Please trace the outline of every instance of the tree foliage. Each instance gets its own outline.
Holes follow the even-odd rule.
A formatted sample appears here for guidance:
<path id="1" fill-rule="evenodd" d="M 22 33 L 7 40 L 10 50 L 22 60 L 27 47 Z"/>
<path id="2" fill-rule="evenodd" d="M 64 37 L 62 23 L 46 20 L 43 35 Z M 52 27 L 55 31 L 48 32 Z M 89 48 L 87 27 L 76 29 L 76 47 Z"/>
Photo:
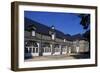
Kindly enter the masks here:
<path id="1" fill-rule="evenodd" d="M 88 29 L 90 25 L 90 14 L 80 14 L 79 16 L 81 19 L 80 23 L 83 27 L 83 29 Z"/>
<path id="2" fill-rule="evenodd" d="M 90 14 L 79 14 L 80 19 L 81 18 L 81 20 L 80 23 L 83 27 L 84 30 L 87 30 L 83 35 L 83 37 L 85 37 L 90 42 L 90 29 L 88 29 L 90 27 Z M 88 29 L 88 30 L 87 29 Z"/>

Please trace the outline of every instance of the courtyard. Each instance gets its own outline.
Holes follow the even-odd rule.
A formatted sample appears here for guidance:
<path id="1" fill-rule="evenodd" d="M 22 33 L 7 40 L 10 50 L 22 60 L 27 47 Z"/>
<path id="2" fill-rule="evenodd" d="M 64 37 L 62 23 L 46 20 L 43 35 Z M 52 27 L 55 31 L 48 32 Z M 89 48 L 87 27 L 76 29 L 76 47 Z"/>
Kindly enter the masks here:
<path id="1" fill-rule="evenodd" d="M 56 55 L 42 56 L 35 56 L 30 59 L 26 59 L 25 62 L 32 61 L 44 61 L 57 60 L 65 60 L 78 59 L 83 59 L 90 58 L 89 54 L 85 53 L 87 54 L 81 54 L 71 53 L 73 54 L 69 54 L 65 55 L 66 54 L 62 55 Z"/>

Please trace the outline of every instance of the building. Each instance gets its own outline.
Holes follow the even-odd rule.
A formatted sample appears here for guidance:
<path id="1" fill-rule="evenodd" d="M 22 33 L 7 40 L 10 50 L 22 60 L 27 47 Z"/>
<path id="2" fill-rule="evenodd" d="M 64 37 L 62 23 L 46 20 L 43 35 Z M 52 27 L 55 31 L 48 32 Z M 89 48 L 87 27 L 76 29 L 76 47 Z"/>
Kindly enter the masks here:
<path id="1" fill-rule="evenodd" d="M 24 21 L 25 25 L 24 37 L 25 41 L 24 39 L 25 52 L 25 56 L 26 55 L 30 53 L 33 56 L 40 56 L 55 55 L 69 54 L 70 55 L 72 53 L 78 54 L 79 53 L 84 53 L 89 51 L 89 42 L 79 34 L 72 36 L 68 35 L 67 33 L 67 35 L 62 32 L 58 30 L 56 30 L 54 26 L 49 27 L 40 23 L 37 22 L 29 19 L 25 17 Z"/>

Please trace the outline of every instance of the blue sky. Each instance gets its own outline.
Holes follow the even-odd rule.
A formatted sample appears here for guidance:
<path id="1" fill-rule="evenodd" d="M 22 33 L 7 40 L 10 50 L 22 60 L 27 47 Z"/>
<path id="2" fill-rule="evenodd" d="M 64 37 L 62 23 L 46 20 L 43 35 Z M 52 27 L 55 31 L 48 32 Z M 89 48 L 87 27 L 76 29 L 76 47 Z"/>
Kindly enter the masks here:
<path id="1" fill-rule="evenodd" d="M 43 12 L 29 11 L 24 11 L 24 16 L 32 20 L 36 21 L 45 25 L 49 26 L 49 27 L 53 25 L 55 26 L 55 29 L 59 30 L 66 34 L 74 35 L 80 33 L 84 32 L 83 31 L 83 28 L 80 24 L 81 19 L 79 19 L 81 18 L 76 15 L 78 14 L 72 13 L 65 13 L 51 12 Z"/>

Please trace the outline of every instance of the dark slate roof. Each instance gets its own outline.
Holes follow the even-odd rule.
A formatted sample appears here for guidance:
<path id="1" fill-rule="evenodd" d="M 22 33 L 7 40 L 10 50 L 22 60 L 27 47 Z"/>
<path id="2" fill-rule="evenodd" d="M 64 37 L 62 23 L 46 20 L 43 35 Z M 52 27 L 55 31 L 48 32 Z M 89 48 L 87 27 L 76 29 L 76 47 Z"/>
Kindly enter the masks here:
<path id="1" fill-rule="evenodd" d="M 25 17 L 24 21 L 25 25 L 25 30 L 33 30 L 31 28 L 34 26 L 36 28 L 36 32 L 39 33 L 50 36 L 49 32 L 51 29 L 52 28 L 45 25 L 30 19 Z M 78 40 L 82 40 L 83 38 L 84 37 L 80 34 L 77 34 L 72 36 L 68 34 L 64 34 L 64 33 L 60 31 L 55 29 L 56 37 L 62 39 L 66 39 L 70 41 Z"/>
<path id="2" fill-rule="evenodd" d="M 32 26 L 36 27 L 36 32 L 47 35 L 49 35 L 49 30 L 50 28 L 42 24 L 35 21 L 29 19 L 25 17 L 24 21 L 25 25 L 25 29 L 27 30 L 29 28 L 34 27 Z"/>
<path id="3" fill-rule="evenodd" d="M 65 39 L 69 41 L 73 41 L 73 37 L 69 34 L 65 34 Z"/>
<path id="4" fill-rule="evenodd" d="M 82 34 L 77 34 L 72 36 L 73 40 L 86 40 L 83 36 Z"/>
<path id="5" fill-rule="evenodd" d="M 51 29 L 51 27 L 49 27 L 40 23 L 37 22 L 25 17 L 24 21 L 25 25 L 25 30 L 27 30 L 29 28 L 34 27 L 32 26 L 36 27 L 36 32 L 46 35 L 49 35 L 50 36 L 49 32 Z M 63 39 L 64 39 L 65 35 L 64 37 L 64 33 L 58 30 L 55 30 L 56 34 L 56 37 Z"/>

